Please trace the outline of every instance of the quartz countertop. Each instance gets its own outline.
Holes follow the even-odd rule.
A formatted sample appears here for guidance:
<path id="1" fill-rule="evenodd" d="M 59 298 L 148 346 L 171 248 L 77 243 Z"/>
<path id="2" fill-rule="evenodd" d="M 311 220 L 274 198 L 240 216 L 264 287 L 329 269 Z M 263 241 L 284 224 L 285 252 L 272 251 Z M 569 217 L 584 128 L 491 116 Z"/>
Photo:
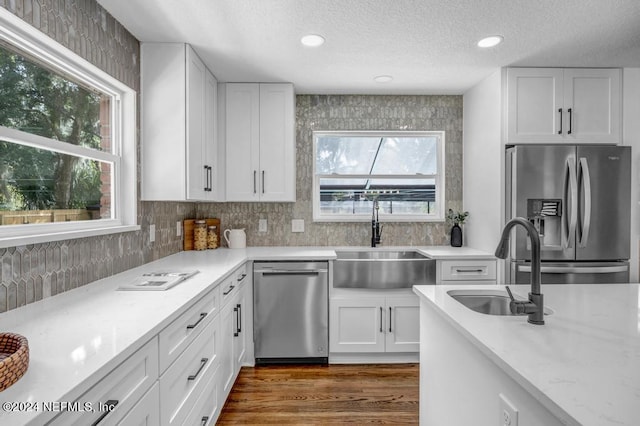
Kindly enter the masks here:
<path id="1" fill-rule="evenodd" d="M 496 316 L 477 313 L 465 307 L 447 294 L 449 290 L 474 289 L 496 290 L 496 286 L 415 286 L 414 290 L 429 307 L 439 313 L 482 352 L 560 419 L 567 419 L 571 424 L 592 425 L 640 425 L 640 284 L 602 284 L 598 285 L 542 285 L 546 306 L 553 310 L 553 314 L 545 316 L 545 326 L 528 324 L 525 316 Z M 530 286 L 510 286 L 516 298 L 526 299 Z"/>
<path id="2" fill-rule="evenodd" d="M 30 348 L 30 367 L 20 380 L 0 394 L 0 402 L 72 402 L 85 392 L 98 379 L 114 368 L 180 315 L 196 300 L 225 279 L 234 269 L 251 260 L 330 260 L 336 258 L 335 247 L 251 247 L 244 249 L 226 249 L 180 252 L 61 294 L 0 314 L 0 330 L 14 332 L 27 337 Z M 116 291 L 117 287 L 149 272 L 188 271 L 199 270 L 195 276 L 165 291 Z M 418 250 L 428 256 L 458 258 L 492 258 L 489 254 L 466 248 L 438 247 L 405 247 L 404 249 Z M 0 425 L 41 424 L 43 419 L 37 412 L 7 412 L 0 409 Z M 58 413 L 44 413 L 45 421 Z M 398 247 L 380 247 L 375 250 L 396 249 Z"/>

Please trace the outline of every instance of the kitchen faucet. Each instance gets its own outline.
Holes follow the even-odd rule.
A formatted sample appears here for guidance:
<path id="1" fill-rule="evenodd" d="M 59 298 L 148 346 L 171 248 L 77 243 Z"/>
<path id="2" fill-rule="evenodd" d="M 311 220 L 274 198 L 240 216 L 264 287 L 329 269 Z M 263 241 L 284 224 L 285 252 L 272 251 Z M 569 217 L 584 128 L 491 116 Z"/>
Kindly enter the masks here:
<path id="1" fill-rule="evenodd" d="M 511 299 L 510 306 L 511 313 L 516 314 L 528 314 L 528 322 L 533 324 L 544 325 L 544 319 L 543 296 L 541 293 L 541 276 L 540 243 L 539 234 L 533 225 L 526 219 L 521 217 L 517 217 L 507 222 L 503 230 L 499 244 L 495 252 L 495 256 L 505 260 L 508 254 L 509 238 L 511 229 L 516 225 L 521 225 L 527 230 L 531 246 L 531 288 L 528 301 L 516 301 L 513 296 L 508 286 L 505 287 Z"/>
<path id="2" fill-rule="evenodd" d="M 377 199 L 373 201 L 372 220 L 372 230 L 371 247 L 376 247 L 376 245 L 380 244 L 381 240 L 382 227 L 379 222 L 379 215 L 378 217 L 379 205 L 378 201 Z"/>

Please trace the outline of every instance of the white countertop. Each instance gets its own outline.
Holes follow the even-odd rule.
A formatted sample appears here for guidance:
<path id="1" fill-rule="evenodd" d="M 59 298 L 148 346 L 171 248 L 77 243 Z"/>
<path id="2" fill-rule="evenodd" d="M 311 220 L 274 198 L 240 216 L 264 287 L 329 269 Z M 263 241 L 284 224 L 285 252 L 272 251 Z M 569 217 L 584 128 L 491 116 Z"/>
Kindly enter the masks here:
<path id="1" fill-rule="evenodd" d="M 25 375 L 16 383 L 0 394 L 0 402 L 73 402 L 98 379 L 122 362 L 188 308 L 193 302 L 219 283 L 237 267 L 249 260 L 311 260 L 336 259 L 334 247 L 251 247 L 246 249 L 227 249 L 181 252 L 61 294 L 0 314 L 0 330 L 14 332 L 27 337 L 30 348 L 30 366 Z M 115 291 L 119 285 L 131 281 L 145 272 L 172 271 L 190 271 L 195 269 L 199 271 L 194 277 L 166 291 Z M 433 247 L 406 247 L 406 249 L 418 250 L 429 256 L 459 258 L 492 257 L 488 254 L 467 248 Z M 0 425 L 21 425 L 32 421 L 38 413 L 8 413 L 0 409 Z M 375 250 L 398 249 L 395 247 L 380 247 Z M 348 249 L 370 249 L 362 246 Z M 49 413 L 45 418 L 51 418 L 55 413 Z"/>
<path id="2" fill-rule="evenodd" d="M 545 305 L 555 312 L 545 317 L 545 325 L 539 326 L 528 324 L 525 316 L 512 317 L 487 315 L 474 312 L 447 295 L 448 290 L 475 289 L 497 290 L 495 286 L 418 286 L 413 289 L 429 307 L 437 311 L 497 365 L 557 416 L 584 425 L 640 425 L 640 284 L 612 284 L 608 285 L 542 285 Z M 511 286 L 516 298 L 526 299 L 530 286 Z"/>

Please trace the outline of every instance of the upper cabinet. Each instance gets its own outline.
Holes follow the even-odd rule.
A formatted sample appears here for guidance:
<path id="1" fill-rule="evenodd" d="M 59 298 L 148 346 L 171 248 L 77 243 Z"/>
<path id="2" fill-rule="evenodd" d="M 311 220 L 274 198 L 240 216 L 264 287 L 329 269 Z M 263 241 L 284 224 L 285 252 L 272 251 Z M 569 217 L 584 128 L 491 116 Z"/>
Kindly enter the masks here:
<path id="1" fill-rule="evenodd" d="M 622 104 L 621 89 L 621 69 L 571 69 L 549 68 L 507 68 L 507 76 L 506 143 L 593 143 L 616 144 L 621 143 Z"/>
<path id="2" fill-rule="evenodd" d="M 217 162 L 223 151 L 217 144 L 217 81 L 190 46 L 182 43 L 143 43 L 141 47 L 142 151 L 142 200 L 200 201 L 216 201 L 224 199 L 224 172 Z"/>
<path id="3" fill-rule="evenodd" d="M 295 100 L 293 84 L 257 83 L 228 83 L 219 85 L 221 119 L 220 136 L 225 140 L 227 169 L 226 178 L 226 201 L 294 202 L 296 197 L 295 177 Z"/>

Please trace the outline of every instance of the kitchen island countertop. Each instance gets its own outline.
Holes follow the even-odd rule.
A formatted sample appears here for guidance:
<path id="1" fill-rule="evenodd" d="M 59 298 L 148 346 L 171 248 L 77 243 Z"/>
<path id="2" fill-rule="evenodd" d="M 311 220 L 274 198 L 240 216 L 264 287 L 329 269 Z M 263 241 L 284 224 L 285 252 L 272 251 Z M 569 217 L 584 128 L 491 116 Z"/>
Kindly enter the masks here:
<path id="1" fill-rule="evenodd" d="M 528 324 L 525 316 L 504 316 L 486 315 L 472 311 L 448 295 L 447 291 L 464 289 L 481 290 L 496 290 L 496 286 L 416 286 L 413 291 L 420 296 L 422 308 L 441 318 L 500 369 L 516 382 L 564 424 L 597 425 L 640 425 L 640 284 L 542 285 L 545 305 L 553 310 L 553 314 L 545 316 L 545 325 Z M 510 286 L 517 298 L 526 299 L 530 286 Z M 491 401 L 497 403 L 497 395 L 491 395 Z M 431 326 L 421 323 L 421 327 Z"/>

